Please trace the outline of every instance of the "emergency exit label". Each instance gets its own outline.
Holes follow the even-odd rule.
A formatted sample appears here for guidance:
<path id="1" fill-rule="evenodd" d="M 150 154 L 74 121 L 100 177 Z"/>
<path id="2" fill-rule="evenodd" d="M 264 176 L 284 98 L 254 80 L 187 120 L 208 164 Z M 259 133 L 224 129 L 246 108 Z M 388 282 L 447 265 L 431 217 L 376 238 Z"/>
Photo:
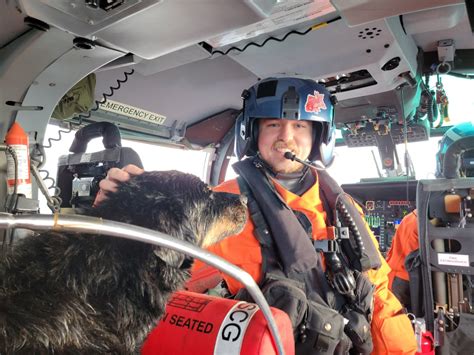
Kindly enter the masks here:
<path id="1" fill-rule="evenodd" d="M 439 254 L 438 255 L 438 264 L 440 265 L 457 266 L 464 267 L 468 267 L 470 266 L 469 259 L 469 255 L 455 254 L 441 253 Z"/>
<path id="2" fill-rule="evenodd" d="M 104 103 L 100 104 L 100 109 L 139 120 L 161 125 L 165 122 L 166 118 L 165 116 L 138 108 L 133 106 L 111 100 L 108 100 Z"/>

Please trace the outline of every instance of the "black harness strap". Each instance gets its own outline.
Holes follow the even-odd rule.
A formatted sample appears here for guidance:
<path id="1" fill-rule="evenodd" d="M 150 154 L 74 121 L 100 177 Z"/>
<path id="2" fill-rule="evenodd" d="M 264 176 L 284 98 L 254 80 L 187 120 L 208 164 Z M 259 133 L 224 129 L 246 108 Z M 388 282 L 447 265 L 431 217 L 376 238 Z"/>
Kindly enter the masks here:
<path id="1" fill-rule="evenodd" d="M 335 298 L 337 298 L 328 283 L 324 271 L 323 262 L 320 252 L 316 251 L 312 245 L 308 251 L 314 255 L 315 267 L 302 272 L 292 270 L 288 273 L 284 272 L 284 268 L 277 254 L 278 250 L 272 231 L 256 199 L 245 180 L 240 175 L 237 179 L 239 184 L 240 192 L 247 197 L 247 204 L 251 218 L 255 227 L 255 235 L 261 247 L 262 259 L 262 276 L 261 285 L 268 279 L 290 279 L 298 282 L 302 290 L 306 293 L 308 298 L 336 309 L 340 309 L 343 303 Z M 299 223 L 303 223 L 296 214 L 294 219 Z M 303 225 L 300 227 L 305 228 L 310 233 L 311 227 Z M 289 249 L 286 254 L 290 254 L 293 252 Z M 310 234 L 306 238 L 310 240 Z M 306 223 L 311 223 L 308 219 Z M 305 288 L 305 284 L 310 286 Z M 303 213 L 299 213 L 302 215 L 306 217 Z"/>
<path id="2" fill-rule="evenodd" d="M 255 234 L 262 250 L 262 275 L 266 275 L 266 271 L 270 269 L 269 264 L 276 265 L 274 264 L 279 264 L 275 255 L 272 239 L 268 225 L 254 197 L 247 184 L 241 176 L 237 176 L 237 181 L 239 185 L 240 193 L 247 197 L 247 204 L 251 219 L 253 221 L 255 228 Z M 266 278 L 263 276 L 262 281 Z M 281 270 L 281 265 L 279 267 Z"/>
<path id="3" fill-rule="evenodd" d="M 303 273 L 315 267 L 317 263 L 317 253 L 313 246 L 312 242 L 292 210 L 275 190 L 273 185 L 267 177 L 263 167 L 256 158 L 250 158 L 233 164 L 233 168 L 246 183 L 248 188 L 254 197 L 273 237 L 273 243 L 279 260 L 286 275 L 293 273 Z"/>
<path id="4" fill-rule="evenodd" d="M 381 265 L 380 255 L 377 250 L 369 233 L 369 231 L 362 217 L 352 201 L 332 177 L 325 171 L 318 171 L 320 188 L 323 193 L 321 196 L 326 200 L 330 207 L 329 211 L 333 211 L 332 221 L 332 225 L 336 226 L 338 222 L 341 222 L 349 227 L 352 235 L 350 239 L 342 241 L 343 252 L 349 259 L 351 264 L 359 271 L 365 271 L 371 269 L 378 269 Z M 342 216 L 341 221 L 338 221 L 338 216 Z"/>

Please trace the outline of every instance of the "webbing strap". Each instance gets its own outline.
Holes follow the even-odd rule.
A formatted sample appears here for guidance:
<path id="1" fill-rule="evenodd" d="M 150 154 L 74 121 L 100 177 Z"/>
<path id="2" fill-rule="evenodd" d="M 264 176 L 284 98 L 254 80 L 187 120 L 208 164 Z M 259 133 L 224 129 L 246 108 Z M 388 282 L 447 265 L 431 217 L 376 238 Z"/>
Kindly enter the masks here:
<path id="1" fill-rule="evenodd" d="M 361 271 L 365 271 L 369 269 L 378 269 L 381 265 L 380 255 L 371 237 L 368 229 L 361 215 L 352 201 L 332 177 L 325 171 L 318 171 L 320 188 L 323 192 L 322 197 L 325 198 L 330 207 L 333 212 L 333 225 L 337 225 L 336 216 L 338 215 L 336 202 L 340 201 L 346 209 L 351 220 L 354 224 L 360 234 L 363 246 L 363 250 L 359 253 L 354 250 L 357 244 L 354 240 L 348 240 L 342 242 L 343 251 L 349 258 L 354 267 Z M 354 239 L 353 233 L 349 236 Z"/>
<path id="2" fill-rule="evenodd" d="M 252 222 L 253 221 L 255 228 L 255 234 L 262 248 L 262 275 L 265 275 L 269 269 L 269 263 L 273 265 L 277 260 L 274 252 L 272 238 L 268 225 L 254 197 L 247 184 L 242 177 L 238 176 L 237 180 L 240 189 L 240 193 L 247 197 L 247 204 Z"/>
<path id="3" fill-rule="evenodd" d="M 272 235 L 276 253 L 286 275 L 294 272 L 297 273 L 305 272 L 316 266 L 316 252 L 306 231 L 292 210 L 277 192 L 273 190 L 273 185 L 270 181 L 258 160 L 252 159 L 246 159 L 233 165 L 234 170 L 238 173 L 247 184 L 255 199 L 258 203 L 260 210 L 268 225 Z"/>
<path id="4" fill-rule="evenodd" d="M 112 148 L 97 152 L 89 153 L 78 153 L 66 155 L 61 156 L 58 161 L 58 166 L 64 166 L 85 164 L 101 162 L 119 162 L 122 148 L 120 147 Z"/>

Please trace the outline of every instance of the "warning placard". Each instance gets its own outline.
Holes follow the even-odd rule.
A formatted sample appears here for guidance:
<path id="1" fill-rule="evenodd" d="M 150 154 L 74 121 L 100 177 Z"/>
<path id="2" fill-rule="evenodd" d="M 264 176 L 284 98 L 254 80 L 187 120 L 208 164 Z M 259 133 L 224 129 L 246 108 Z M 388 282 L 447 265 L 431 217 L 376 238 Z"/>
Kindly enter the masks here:
<path id="1" fill-rule="evenodd" d="M 440 253 L 438 255 L 438 263 L 441 265 L 455 266 L 468 267 L 470 266 L 469 259 L 469 255 L 456 254 Z"/>
<path id="2" fill-rule="evenodd" d="M 309 21 L 335 11 L 335 9 L 332 5 L 329 0 L 321 0 L 317 1 L 311 0 L 291 0 L 293 1 L 277 2 L 272 8 L 270 16 L 259 22 L 234 30 L 228 32 L 207 40 L 207 41 L 213 48 L 222 47 L 234 43 L 256 37 L 262 34 L 273 32 L 281 28 L 294 26 L 302 22 Z"/>
<path id="3" fill-rule="evenodd" d="M 166 117 L 162 115 L 148 111 L 129 105 L 111 100 L 108 100 L 104 103 L 99 105 L 99 108 L 106 111 L 130 117 L 136 119 L 156 124 L 161 125 L 166 121 Z"/>

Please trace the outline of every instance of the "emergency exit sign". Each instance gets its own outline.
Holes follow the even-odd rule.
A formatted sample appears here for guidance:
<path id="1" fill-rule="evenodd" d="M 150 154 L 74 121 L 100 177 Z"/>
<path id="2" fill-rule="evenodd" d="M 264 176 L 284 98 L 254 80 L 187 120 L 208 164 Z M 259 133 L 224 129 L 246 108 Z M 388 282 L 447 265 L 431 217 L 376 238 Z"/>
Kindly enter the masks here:
<path id="1" fill-rule="evenodd" d="M 108 100 L 99 106 L 102 110 L 129 117 L 135 119 L 148 122 L 155 124 L 162 125 L 166 121 L 166 117 L 162 115 L 148 111 L 129 105 L 112 100 Z"/>

